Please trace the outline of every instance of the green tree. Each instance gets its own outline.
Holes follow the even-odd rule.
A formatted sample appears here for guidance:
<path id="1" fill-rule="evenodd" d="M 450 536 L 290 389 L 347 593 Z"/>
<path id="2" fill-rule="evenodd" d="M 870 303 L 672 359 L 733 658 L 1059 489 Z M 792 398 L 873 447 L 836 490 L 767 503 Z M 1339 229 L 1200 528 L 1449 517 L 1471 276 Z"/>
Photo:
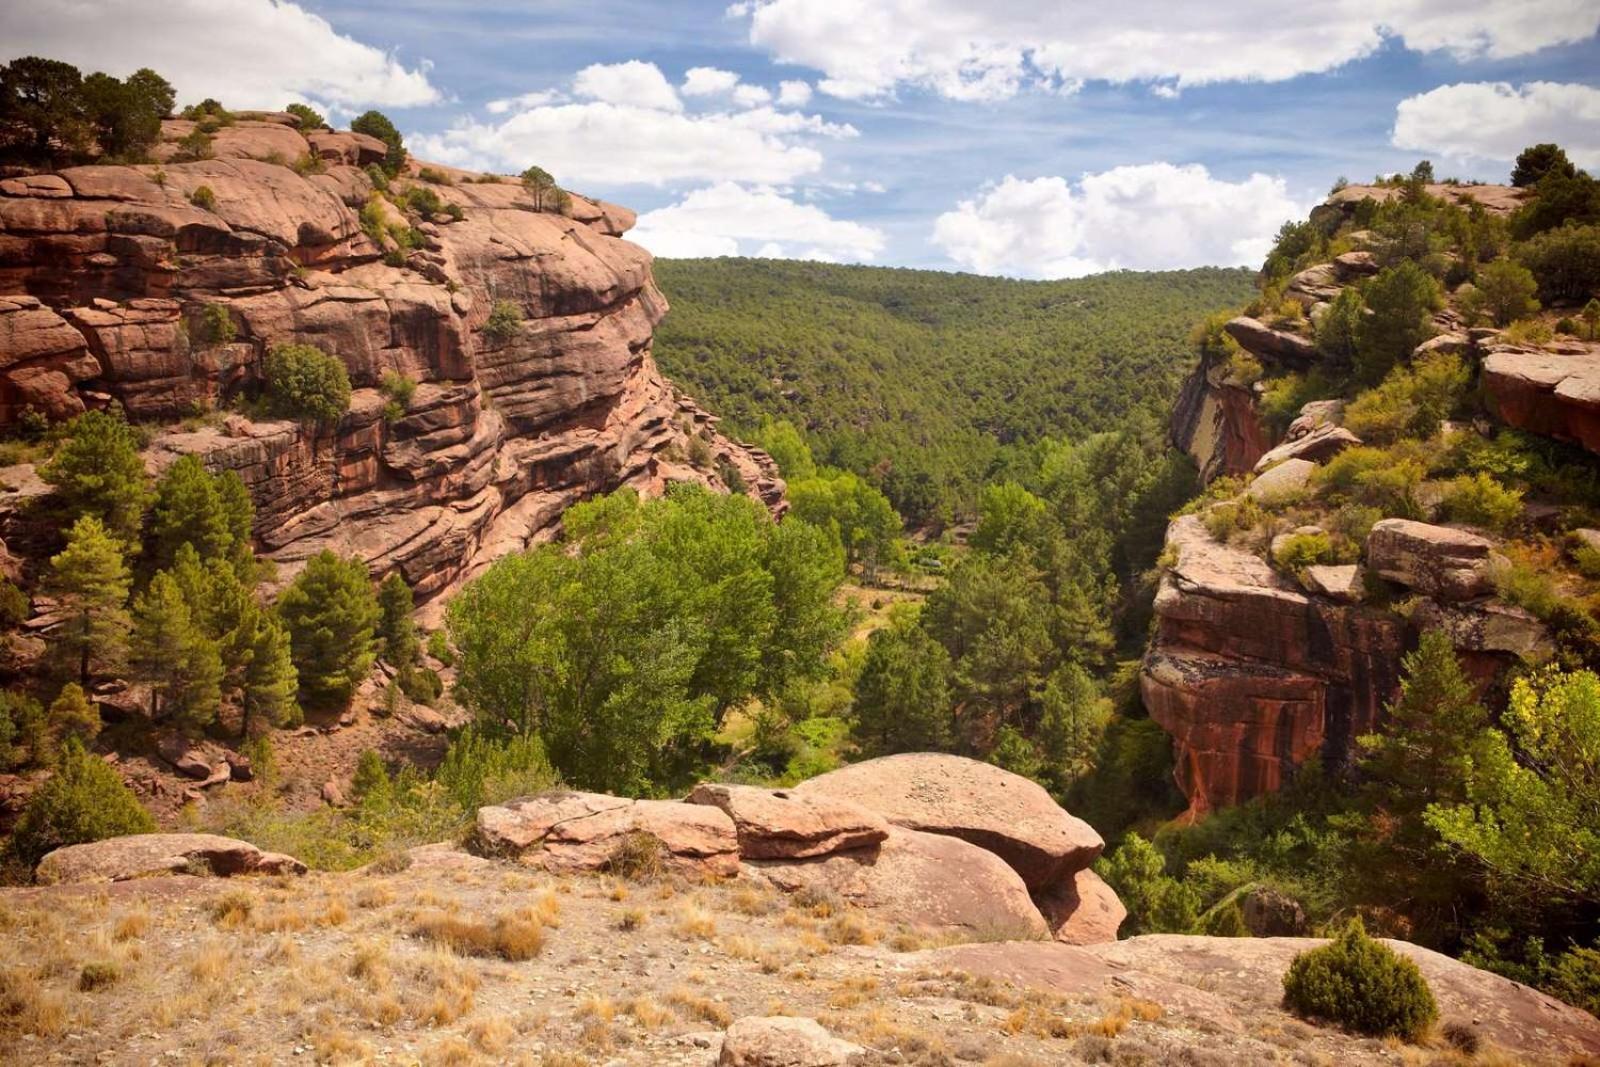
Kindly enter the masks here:
<path id="1" fill-rule="evenodd" d="M 1422 184 L 1431 184 L 1435 182 L 1435 174 L 1433 165 L 1430 160 L 1423 159 L 1416 164 L 1410 176 L 1411 181 Z"/>
<path id="2" fill-rule="evenodd" d="M 116 670 L 126 653 L 129 622 L 125 609 L 131 580 L 118 542 L 112 538 L 98 518 L 87 514 L 76 521 L 68 533 L 66 547 L 50 561 L 50 571 L 45 580 L 46 590 L 60 599 L 65 619 L 55 646 L 86 689 L 94 672 Z"/>
<path id="3" fill-rule="evenodd" d="M 102 151 L 109 156 L 139 158 L 160 140 L 161 122 L 172 110 L 175 100 L 174 88 L 156 72 L 144 67 L 122 81 L 103 73 L 92 74 L 84 80 L 82 90 L 86 117 L 93 127 L 95 137 Z"/>
<path id="4" fill-rule="evenodd" d="M 1497 259 L 1478 272 L 1477 287 L 1482 295 L 1484 306 L 1496 325 L 1503 327 L 1518 319 L 1524 318 L 1538 311 L 1540 306 L 1535 297 L 1538 285 L 1531 271 L 1517 262 L 1507 259 Z"/>
<path id="5" fill-rule="evenodd" d="M 1092 677 L 1077 664 L 1068 662 L 1049 676 L 1041 698 L 1041 714 L 1038 732 L 1042 774 L 1058 792 L 1063 792 L 1095 769 L 1096 761 L 1111 714 L 1109 702 L 1102 697 Z"/>
<path id="6" fill-rule="evenodd" d="M 262 612 L 252 635 L 249 658 L 244 673 L 241 698 L 242 715 L 241 736 L 248 738 L 256 724 L 277 728 L 291 727 L 302 721 L 302 712 L 296 700 L 298 677 L 293 660 L 289 633 L 281 619 L 274 613 Z"/>
<path id="7" fill-rule="evenodd" d="M 1197 921 L 1200 901 L 1196 891 L 1168 874 L 1165 858 L 1155 846 L 1136 833 L 1129 833 L 1117 850 L 1098 863 L 1096 869 L 1114 890 L 1127 908 L 1129 915 L 1123 926 L 1131 933 L 1187 933 L 1192 931 Z"/>
<path id="8" fill-rule="evenodd" d="M 1473 685 L 1460 667 L 1450 635 L 1441 630 L 1433 629 L 1423 632 L 1417 649 L 1403 657 L 1400 697 L 1388 706 L 1384 730 L 1358 739 L 1365 754 L 1362 766 L 1380 792 L 1385 806 L 1399 813 L 1417 814 L 1431 802 L 1457 800 L 1466 776 L 1469 750 L 1488 721 L 1488 714 L 1475 698 Z"/>
<path id="9" fill-rule="evenodd" d="M 68 63 L 34 56 L 25 56 L 14 60 L 0 69 L 0 135 L 7 136 L 11 152 L 35 161 L 46 161 L 59 154 L 73 155 L 85 146 L 89 128 L 85 115 L 80 71 Z"/>
<path id="10" fill-rule="evenodd" d="M 1420 1041 L 1439 1016 L 1436 1001 L 1417 964 L 1367 935 L 1359 919 L 1353 919 L 1343 933 L 1327 945 L 1298 954 L 1291 962 L 1283 978 L 1284 1006 L 1308 1018 L 1329 1021 L 1360 1033 L 1378 1037 L 1398 1037 L 1411 1042 Z"/>
<path id="11" fill-rule="evenodd" d="M 398 572 L 391 572 L 380 585 L 378 595 L 380 618 L 378 633 L 383 643 L 383 657 L 391 666 L 402 671 L 409 669 L 415 660 L 419 647 L 419 642 L 412 614 L 414 606 L 410 587 Z"/>
<path id="12" fill-rule="evenodd" d="M 196 731 L 217 719 L 224 670 L 218 645 L 197 625 L 176 579 L 166 571 L 156 573 L 144 592 L 134 599 L 131 666 L 137 679 L 150 685 L 152 719 L 175 719 L 185 730 Z"/>
<path id="13" fill-rule="evenodd" d="M 407 155 L 402 136 L 390 120 L 379 111 L 369 110 L 361 115 L 351 123 L 351 131 L 374 137 L 384 142 L 387 147 L 387 151 L 383 167 L 388 176 L 392 177 L 399 174 L 405 167 Z"/>
<path id="14" fill-rule="evenodd" d="M 346 560 L 325 549 L 313 557 L 278 600 L 278 611 L 287 627 L 303 700 L 316 706 L 347 702 L 371 668 L 375 655 L 374 637 L 382 614 L 364 563 L 357 559 Z"/>
<path id="15" fill-rule="evenodd" d="M 325 128 L 327 124 L 323 116 L 310 106 L 299 102 L 295 102 L 287 105 L 284 110 L 299 119 L 299 127 L 301 131 L 312 131 Z"/>
<path id="16" fill-rule="evenodd" d="M 157 483 L 145 547 L 147 558 L 155 569 L 170 568 L 179 548 L 185 544 L 192 545 L 202 560 L 228 557 L 234 545 L 236 523 L 225 506 L 218 478 L 207 471 L 200 457 L 186 454 L 167 469 Z"/>
<path id="17" fill-rule="evenodd" d="M 1395 365 L 1409 357 L 1414 349 L 1433 334 L 1431 315 L 1442 303 L 1438 283 L 1414 262 L 1408 260 L 1383 270 L 1369 282 L 1364 297 L 1370 313 L 1358 324 L 1355 366 L 1356 374 L 1364 383 L 1373 384 L 1381 380 Z"/>
<path id="18" fill-rule="evenodd" d="M 1531 270 L 1538 282 L 1540 296 L 1548 304 L 1581 304 L 1600 288 L 1600 225 L 1572 225 L 1544 232 L 1515 247 L 1516 258 Z"/>
<path id="19" fill-rule="evenodd" d="M 754 442 L 769 453 L 777 464 L 783 477 L 791 481 L 803 481 L 816 477 L 817 470 L 812 451 L 801 430 L 788 420 L 766 417 L 752 437 Z"/>
<path id="20" fill-rule="evenodd" d="M 1511 175 L 1511 183 L 1514 187 L 1523 188 L 1535 186 L 1548 174 L 1556 173 L 1566 177 L 1573 177 L 1579 172 L 1561 147 L 1552 143 L 1542 143 L 1525 148 L 1517 157 Z"/>
<path id="21" fill-rule="evenodd" d="M 75 738 L 85 745 L 91 744 L 103 728 L 98 708 L 88 700 L 84 691 L 78 684 L 69 682 L 62 687 L 59 694 L 48 710 L 46 720 L 51 736 L 59 744 L 69 737 Z"/>
<path id="22" fill-rule="evenodd" d="M 864 666 L 855 686 L 853 734 L 865 752 L 875 756 L 908 751 L 950 750 L 954 741 L 954 718 L 949 683 L 951 664 L 947 651 L 914 620 L 901 620 L 870 635 Z"/>
<path id="23" fill-rule="evenodd" d="M 145 507 L 151 496 L 136 434 L 122 416 L 120 408 L 107 411 L 91 410 L 75 418 L 68 427 L 64 438 L 39 475 L 54 488 L 70 524 L 85 515 L 97 518 L 105 529 L 128 546 L 137 545 Z"/>
<path id="24" fill-rule="evenodd" d="M 542 211 L 546 209 L 546 205 L 554 206 L 560 189 L 549 172 L 538 166 L 530 166 L 521 175 L 522 182 L 533 197 L 536 210 Z"/>
<path id="25" fill-rule="evenodd" d="M 1018 483 L 1008 482 L 984 485 L 979 498 L 979 523 L 969 539 L 972 547 L 989 552 L 1006 553 L 1021 545 L 1035 544 L 1045 523 L 1046 503 Z"/>
<path id="26" fill-rule="evenodd" d="M 34 793 L 15 828 L 9 847 L 11 854 L 30 868 L 56 848 L 130 834 L 154 832 L 157 828 L 153 818 L 132 793 L 113 766 L 86 751 L 76 739 L 69 739 L 53 775 Z"/>
<path id="27" fill-rule="evenodd" d="M 1316 342 L 1319 352 L 1325 357 L 1342 365 L 1353 365 L 1356 354 L 1358 332 L 1365 316 L 1366 304 L 1359 290 L 1354 287 L 1347 287 L 1340 290 L 1316 326 Z"/>
<path id="28" fill-rule="evenodd" d="M 873 580 L 878 565 L 893 558 L 902 523 L 885 496 L 864 479 L 846 471 L 824 469 L 817 477 L 788 484 L 791 512 L 795 517 L 817 526 L 836 530 L 850 561 L 862 563 L 868 581 Z"/>
<path id="29" fill-rule="evenodd" d="M 1600 182 L 1582 171 L 1572 175 L 1555 172 L 1546 175 L 1538 184 L 1535 196 L 1520 207 L 1512 218 L 1512 232 L 1519 238 L 1525 239 L 1541 233 L 1562 228 L 1570 223 L 1589 224 L 1600 222 Z"/>
<path id="30" fill-rule="evenodd" d="M 1454 804 L 1446 797 L 1428 807 L 1425 820 L 1450 844 L 1481 864 L 1498 882 L 1532 900 L 1553 896 L 1600 904 L 1600 751 L 1593 741 L 1600 736 L 1600 677 L 1589 671 L 1564 672 L 1552 667 L 1513 683 L 1509 704 L 1497 727 L 1487 727 L 1478 734 L 1466 764 L 1464 800 Z"/>
<path id="31" fill-rule="evenodd" d="M 998 557 L 976 552 L 952 569 L 948 582 L 929 596 L 923 614 L 923 625 L 947 650 L 954 665 L 954 688 L 970 714 L 991 713 L 1004 720 L 1024 706 L 1053 664 L 1057 647 L 1051 632 L 1052 610 L 1050 593 L 1029 561 L 1021 557 Z"/>
<path id="32" fill-rule="evenodd" d="M 46 766 L 55 760 L 56 751 L 48 726 L 46 713 L 36 700 L 26 694 L 9 691 L 0 691 L 0 770 L 10 770 L 29 763 L 39 766 Z"/>
<path id="33" fill-rule="evenodd" d="M 271 407 L 282 416 L 311 422 L 324 427 L 336 425 L 350 407 L 351 387 L 347 370 L 340 360 L 311 345 L 287 344 L 275 346 L 269 353 L 264 367 L 268 397 Z"/>
<path id="34" fill-rule="evenodd" d="M 1600 298 L 1592 298 L 1584 306 L 1581 313 L 1581 317 L 1587 327 L 1590 341 L 1594 341 L 1600 338 L 1600 315 Z"/>

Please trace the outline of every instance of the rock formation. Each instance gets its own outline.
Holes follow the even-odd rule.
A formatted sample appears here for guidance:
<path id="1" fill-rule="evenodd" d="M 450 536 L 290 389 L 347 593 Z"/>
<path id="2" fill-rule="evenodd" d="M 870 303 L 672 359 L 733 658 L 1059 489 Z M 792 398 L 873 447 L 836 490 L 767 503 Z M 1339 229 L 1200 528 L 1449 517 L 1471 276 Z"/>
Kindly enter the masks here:
<path id="1" fill-rule="evenodd" d="M 116 401 L 136 420 L 190 423 L 156 435 L 148 455 L 154 471 L 183 454 L 200 454 L 211 468 L 236 470 L 253 493 L 260 550 L 292 570 L 324 546 L 364 558 L 376 574 L 399 570 L 423 600 L 444 592 L 497 556 L 551 535 L 565 506 L 586 495 L 630 484 L 652 492 L 673 480 L 741 483 L 775 509 L 784 489 L 769 458 L 718 435 L 715 420 L 663 381 L 651 357 L 652 328 L 667 310 L 644 250 L 621 239 L 634 216 L 623 208 L 574 196 L 567 214 L 538 211 L 518 182 L 435 168 L 450 184 L 421 183 L 417 162 L 384 198 L 361 167 L 379 156 L 378 143 L 351 133 L 300 133 L 290 115 L 267 115 L 218 130 L 209 160 L 173 163 L 173 146 L 192 123 L 168 122 L 159 165 L 79 167 L 0 180 L 0 428 L 32 411 L 56 420 Z M 347 415 L 328 429 L 250 416 L 238 401 L 257 387 L 268 349 L 289 342 L 315 344 L 344 361 L 356 391 Z M 23 555 L 42 534 L 24 520 L 25 503 L 45 487 L 13 470 L 0 506 L 0 538 Z M 443 211 L 404 214 L 396 203 L 413 187 L 436 195 Z M 385 375 L 403 375 L 418 383 L 409 404 L 393 405 L 382 391 Z M 515 314 L 487 327 L 496 305 Z M 402 250 L 391 226 L 419 246 Z"/>
<path id="2" fill-rule="evenodd" d="M 264 851 L 246 842 L 211 834 L 187 833 L 153 833 L 120 837 L 59 848 L 42 857 L 34 876 L 40 884 L 112 882 L 163 875 L 188 873 L 226 877 L 249 874 L 304 874 L 307 865 L 292 857 Z"/>

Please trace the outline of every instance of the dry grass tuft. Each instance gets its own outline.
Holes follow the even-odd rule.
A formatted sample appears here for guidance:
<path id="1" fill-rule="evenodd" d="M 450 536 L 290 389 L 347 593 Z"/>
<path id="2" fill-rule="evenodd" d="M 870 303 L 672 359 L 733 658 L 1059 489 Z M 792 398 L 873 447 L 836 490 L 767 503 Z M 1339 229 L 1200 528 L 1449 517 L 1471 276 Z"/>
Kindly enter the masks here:
<path id="1" fill-rule="evenodd" d="M 876 928 L 858 913 L 852 911 L 839 914 L 824 928 L 824 938 L 833 945 L 854 945 L 869 946 L 877 943 L 880 936 Z"/>
<path id="2" fill-rule="evenodd" d="M 665 997 L 666 1002 L 690 1018 L 706 1022 L 723 1029 L 731 1025 L 733 1018 L 731 1011 L 725 1004 L 683 989 L 679 989 L 668 993 Z"/>
<path id="3" fill-rule="evenodd" d="M 617 922 L 617 929 L 626 932 L 631 932 L 644 926 L 648 920 L 648 914 L 644 909 L 635 907 L 626 909 L 620 915 Z"/>
<path id="4" fill-rule="evenodd" d="M 661 841 L 655 836 L 644 832 L 636 831 L 623 835 L 606 861 L 606 870 L 616 877 L 633 882 L 650 882 L 659 879 L 665 872 L 665 850 Z"/>
<path id="5" fill-rule="evenodd" d="M 68 1016 L 64 1001 L 60 994 L 44 988 L 34 975 L 19 967 L 0 969 L 0 1033 L 14 1032 L 42 1037 L 55 1037 L 64 1032 L 68 1023 Z"/>
<path id="6" fill-rule="evenodd" d="M 637 1023 L 641 1028 L 647 1031 L 657 1030 L 671 1020 L 673 1014 L 648 997 L 635 999 L 627 1004 L 624 1009 Z"/>
<path id="7" fill-rule="evenodd" d="M 426 914 L 418 919 L 413 929 L 413 936 L 420 937 L 464 955 L 480 957 L 497 957 L 514 962 L 526 961 L 539 954 L 544 946 L 544 930 L 536 921 L 517 915 L 501 915 L 489 924 L 436 912 Z"/>
<path id="8" fill-rule="evenodd" d="M 491 1018 L 475 1020 L 468 1028 L 467 1033 L 473 1045 L 484 1053 L 498 1056 L 506 1051 L 517 1034 L 516 1029 L 503 1018 L 496 1016 Z"/>
<path id="9" fill-rule="evenodd" d="M 677 922 L 674 931 L 678 937 L 685 939 L 699 939 L 710 940 L 716 936 L 717 924 L 713 915 L 695 903 L 687 903 L 679 909 Z"/>
<path id="10" fill-rule="evenodd" d="M 124 942 L 142 938 L 149 929 L 151 919 L 149 911 L 141 905 L 139 908 L 126 912 L 119 916 L 113 927 L 112 936 L 115 941 Z"/>

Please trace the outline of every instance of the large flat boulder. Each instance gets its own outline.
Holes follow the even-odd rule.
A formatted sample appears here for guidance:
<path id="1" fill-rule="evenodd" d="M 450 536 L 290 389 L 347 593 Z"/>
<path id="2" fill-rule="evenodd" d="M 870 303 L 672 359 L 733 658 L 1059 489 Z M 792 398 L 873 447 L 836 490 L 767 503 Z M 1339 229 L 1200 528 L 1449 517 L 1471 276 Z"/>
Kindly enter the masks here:
<path id="1" fill-rule="evenodd" d="M 1366 545 L 1369 567 L 1382 577 L 1422 593 L 1448 601 L 1469 600 L 1492 592 L 1493 584 L 1490 572 L 1493 544 L 1488 538 L 1460 529 L 1401 519 L 1384 519 L 1373 526 Z"/>
<path id="2" fill-rule="evenodd" d="M 712 806 L 726 813 L 733 821 L 738 837 L 740 856 L 745 859 L 780 859 L 813 857 L 877 844 L 887 837 L 890 825 L 879 815 L 856 804 L 823 796 L 800 797 L 787 790 L 771 790 L 741 785 L 701 783 L 688 795 L 688 803 Z"/>
<path id="3" fill-rule="evenodd" d="M 1057 888 L 1034 894 L 1034 898 L 1055 940 L 1066 944 L 1083 945 L 1115 941 L 1120 927 L 1127 915 L 1127 910 L 1113 889 L 1090 868 L 1075 872 L 1072 878 Z"/>
<path id="4" fill-rule="evenodd" d="M 561 873 L 604 870 L 636 834 L 656 840 L 662 864 L 681 873 L 732 876 L 739 870 L 739 847 L 733 819 L 716 807 L 654 800 L 635 800 L 591 793 L 559 791 L 478 809 L 475 846 L 484 853 L 513 858 L 524 865 Z"/>
<path id="5" fill-rule="evenodd" d="M 1558 350 L 1531 351 L 1521 348 L 1496 346 L 1483 361 L 1482 382 L 1493 407 L 1502 420 L 1520 429 L 1573 442 L 1592 452 L 1600 452 L 1600 344 L 1562 341 Z"/>
<path id="6" fill-rule="evenodd" d="M 217 835 L 190 833 L 154 833 L 118 837 L 60 848 L 43 856 L 34 874 L 37 881 L 44 884 L 121 881 L 137 878 L 184 873 L 207 874 L 223 877 L 251 874 L 304 874 L 308 868 L 299 860 L 282 854 L 265 852 L 250 843 Z"/>
<path id="7" fill-rule="evenodd" d="M 1093 828 L 1060 807 L 1042 787 L 1028 779 L 983 762 L 946 754 L 908 753 L 865 761 L 810 779 L 791 790 L 796 797 L 844 800 L 876 812 L 897 826 L 956 837 L 993 852 L 1011 866 L 1031 890 L 1052 887 L 1093 862 L 1103 848 L 1103 840 Z"/>
<path id="8" fill-rule="evenodd" d="M 1315 344 L 1308 338 L 1297 333 L 1276 329 L 1248 316 L 1237 316 L 1223 326 L 1228 335 L 1246 351 L 1272 365 L 1306 368 L 1316 363 L 1320 357 Z"/>
<path id="9" fill-rule="evenodd" d="M 747 1017 L 736 1020 L 726 1031 L 717 1063 L 721 1067 L 841 1067 L 860 1060 L 868 1052 L 863 1047 L 835 1037 L 813 1019 L 782 1016 Z"/>
<path id="10" fill-rule="evenodd" d="M 1034 938 L 1045 936 L 1048 927 L 1018 874 L 993 853 L 955 837 L 895 827 L 880 845 L 810 859 L 749 861 L 744 866 L 750 877 L 789 893 L 805 891 L 834 895 L 889 922 L 972 937 Z"/>

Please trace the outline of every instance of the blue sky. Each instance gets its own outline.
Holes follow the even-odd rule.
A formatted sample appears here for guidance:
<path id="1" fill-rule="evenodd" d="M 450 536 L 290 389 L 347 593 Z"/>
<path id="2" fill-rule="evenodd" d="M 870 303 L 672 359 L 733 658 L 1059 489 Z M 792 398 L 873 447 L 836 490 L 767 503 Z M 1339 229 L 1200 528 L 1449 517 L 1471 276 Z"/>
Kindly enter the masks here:
<path id="1" fill-rule="evenodd" d="M 537 162 L 571 187 L 639 210 L 638 239 L 659 254 L 770 254 L 1042 277 L 1110 270 L 1257 262 L 1278 223 L 1304 213 L 1340 174 L 1359 181 L 1431 157 L 1440 173 L 1502 181 L 1517 147 L 1557 139 L 1585 166 L 1600 170 L 1600 7 L 1596 0 L 1339 0 L 1291 12 L 1271 2 L 1196 5 L 1134 0 L 1111 4 L 1039 0 L 903 0 L 756 0 L 744 3 L 537 0 L 451 3 L 435 0 L 59 0 L 0 12 L 0 58 L 34 51 L 117 73 L 155 65 L 190 99 L 212 94 L 237 107 L 270 107 L 303 98 L 345 121 L 370 105 L 390 113 L 419 155 L 462 166 L 512 172 Z"/>

